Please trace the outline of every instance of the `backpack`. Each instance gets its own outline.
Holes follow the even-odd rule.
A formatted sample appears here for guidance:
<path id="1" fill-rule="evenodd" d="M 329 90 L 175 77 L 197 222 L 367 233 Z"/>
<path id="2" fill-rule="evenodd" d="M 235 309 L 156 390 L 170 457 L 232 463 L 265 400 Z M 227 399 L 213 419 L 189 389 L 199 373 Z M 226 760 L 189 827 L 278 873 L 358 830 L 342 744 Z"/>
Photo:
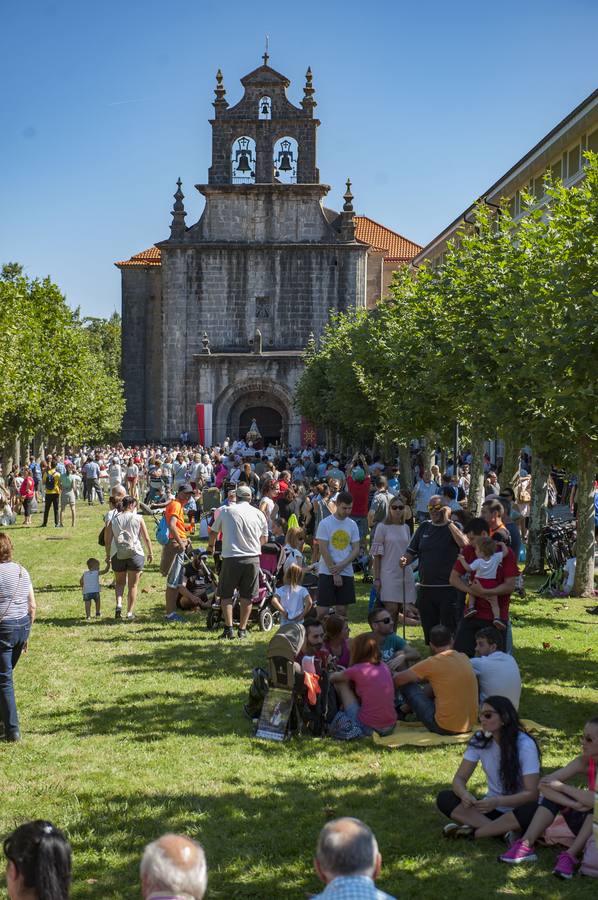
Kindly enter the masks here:
<path id="1" fill-rule="evenodd" d="M 170 533 L 167 522 L 165 514 L 163 514 L 161 519 L 156 528 L 155 535 L 157 542 L 162 546 L 168 545 L 170 538 Z"/>
<path id="2" fill-rule="evenodd" d="M 114 516 L 112 522 L 118 522 L 119 530 L 118 534 L 114 534 L 114 538 L 117 550 L 117 558 L 121 560 L 129 559 L 135 555 L 135 546 L 136 542 L 133 533 L 125 527 L 122 526 L 117 516 Z"/>
<path id="3" fill-rule="evenodd" d="M 394 496 L 387 492 L 381 492 L 376 495 L 377 501 L 375 498 L 374 513 L 373 519 L 375 524 L 384 522 L 388 515 L 390 503 Z"/>
<path id="4" fill-rule="evenodd" d="M 46 490 L 54 491 L 56 486 L 56 478 L 55 474 L 47 473 L 45 482 Z"/>

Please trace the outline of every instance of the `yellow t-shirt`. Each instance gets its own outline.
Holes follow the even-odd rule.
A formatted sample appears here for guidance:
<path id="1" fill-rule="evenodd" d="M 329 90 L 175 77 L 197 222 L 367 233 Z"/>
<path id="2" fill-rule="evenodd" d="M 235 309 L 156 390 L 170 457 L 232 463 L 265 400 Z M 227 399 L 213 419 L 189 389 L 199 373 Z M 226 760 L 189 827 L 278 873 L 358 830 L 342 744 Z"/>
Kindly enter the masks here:
<path id="1" fill-rule="evenodd" d="M 465 654 L 452 650 L 448 650 L 430 657 L 414 665 L 412 671 L 430 683 L 435 697 L 435 720 L 441 728 L 456 733 L 465 733 L 471 731 L 476 726 L 478 713 L 478 683 L 469 659 Z"/>
<path id="2" fill-rule="evenodd" d="M 44 476 L 45 493 L 48 495 L 60 494 L 60 473 L 54 468 L 47 470 Z M 51 490 L 48 486 L 48 476 L 53 476 L 54 480 L 54 486 Z"/>

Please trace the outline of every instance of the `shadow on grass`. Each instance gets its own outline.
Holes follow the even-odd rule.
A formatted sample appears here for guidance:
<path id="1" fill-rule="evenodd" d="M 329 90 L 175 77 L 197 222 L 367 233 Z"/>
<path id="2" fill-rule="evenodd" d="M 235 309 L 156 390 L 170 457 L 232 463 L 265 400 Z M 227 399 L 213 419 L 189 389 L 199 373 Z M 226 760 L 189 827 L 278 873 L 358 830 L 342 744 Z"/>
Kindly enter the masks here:
<path id="1" fill-rule="evenodd" d="M 183 833 L 203 843 L 210 873 L 209 898 L 302 898 L 321 889 L 311 863 L 319 831 L 328 819 L 348 815 L 360 818 L 374 830 L 384 861 L 378 887 L 398 897 L 421 898 L 450 895 L 447 877 L 461 896 L 476 900 L 503 892 L 522 893 L 549 896 L 546 883 L 555 852 L 541 850 L 539 864 L 521 874 L 495 861 L 501 845 L 494 841 L 444 843 L 439 834 L 444 821 L 434 808 L 435 795 L 446 785 L 420 777 L 418 785 L 401 782 L 394 774 L 362 774 L 341 782 L 332 773 L 318 776 L 316 783 L 281 775 L 278 780 L 266 773 L 246 790 L 242 773 L 208 790 L 196 788 L 183 795 L 164 792 L 128 795 L 78 795 L 78 812 L 72 820 L 58 823 L 66 828 L 73 847 L 75 865 L 73 897 L 110 898 L 134 897 L 139 894 L 138 865 L 145 843 L 168 831 Z M 577 894 L 589 898 L 592 894 L 592 884 Z M 292 758 L 297 747 L 278 748 Z"/>
<path id="2" fill-rule="evenodd" d="M 81 586 L 78 584 L 71 584 L 65 585 L 54 585 L 50 584 L 43 586 L 35 586 L 34 589 L 36 594 L 43 593 L 54 592 L 81 591 Z"/>

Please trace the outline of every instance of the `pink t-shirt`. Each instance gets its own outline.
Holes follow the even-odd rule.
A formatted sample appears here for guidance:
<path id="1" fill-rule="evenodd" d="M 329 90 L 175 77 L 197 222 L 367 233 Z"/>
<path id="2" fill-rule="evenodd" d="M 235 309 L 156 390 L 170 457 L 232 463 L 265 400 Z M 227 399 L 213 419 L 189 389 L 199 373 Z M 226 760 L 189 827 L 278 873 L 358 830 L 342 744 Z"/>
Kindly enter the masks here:
<path id="1" fill-rule="evenodd" d="M 361 703 L 361 707 L 358 718 L 363 724 L 375 729 L 385 729 L 396 723 L 397 717 L 394 705 L 395 691 L 391 673 L 387 666 L 383 662 L 377 665 L 370 663 L 359 663 L 346 669 L 345 674 L 355 685 L 355 691 Z"/>

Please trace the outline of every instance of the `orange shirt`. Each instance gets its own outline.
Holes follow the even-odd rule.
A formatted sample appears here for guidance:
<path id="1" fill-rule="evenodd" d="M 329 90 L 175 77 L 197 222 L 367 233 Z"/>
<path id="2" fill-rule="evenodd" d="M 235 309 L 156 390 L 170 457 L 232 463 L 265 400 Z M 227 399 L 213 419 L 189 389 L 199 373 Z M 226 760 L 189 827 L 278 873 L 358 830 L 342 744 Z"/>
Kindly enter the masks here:
<path id="1" fill-rule="evenodd" d="M 456 733 L 467 733 L 476 727 L 478 712 L 478 686 L 476 677 L 468 657 L 464 654 L 453 650 L 447 650 L 432 656 L 415 664 L 412 668 L 413 672 L 430 683 L 435 697 L 435 720 L 441 728 Z"/>
<path id="2" fill-rule="evenodd" d="M 172 517 L 176 517 L 176 529 L 180 540 L 186 543 L 187 539 L 187 533 L 189 529 L 185 523 L 182 504 L 176 500 L 172 500 L 165 508 L 164 513 L 166 520 L 169 526 Z"/>

